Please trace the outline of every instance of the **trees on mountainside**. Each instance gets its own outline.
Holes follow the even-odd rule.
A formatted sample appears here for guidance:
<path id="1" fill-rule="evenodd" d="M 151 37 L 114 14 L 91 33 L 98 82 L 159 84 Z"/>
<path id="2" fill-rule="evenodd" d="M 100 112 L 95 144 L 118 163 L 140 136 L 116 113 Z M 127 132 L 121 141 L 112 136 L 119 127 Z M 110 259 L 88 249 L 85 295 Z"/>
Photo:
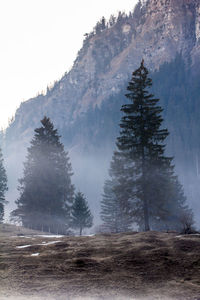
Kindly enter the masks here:
<path id="1" fill-rule="evenodd" d="M 121 130 L 120 135 L 117 139 L 117 150 L 114 154 L 110 169 L 111 183 L 110 189 L 105 185 L 102 207 L 101 217 L 105 226 L 115 226 L 115 219 L 113 216 L 113 211 L 110 205 L 110 197 L 114 203 L 113 208 L 120 203 L 124 213 L 124 220 L 127 220 L 127 226 L 130 227 L 130 216 L 132 219 L 132 223 L 136 223 L 142 229 L 147 231 L 151 228 L 156 229 L 176 229 L 180 224 L 179 215 L 183 212 L 190 212 L 185 203 L 186 200 L 183 193 L 182 187 L 174 173 L 174 167 L 172 164 L 172 158 L 165 155 L 165 146 L 164 142 L 169 133 L 167 129 L 162 128 L 163 119 L 161 115 L 163 109 L 158 105 L 159 99 L 156 99 L 149 91 L 152 85 L 152 80 L 149 78 L 147 69 L 142 61 L 140 66 L 137 70 L 133 72 L 131 80 L 128 84 L 126 97 L 130 102 L 121 106 L 121 110 L 124 114 L 120 124 Z M 119 230 L 117 226 L 115 230 Z"/>
<path id="2" fill-rule="evenodd" d="M 186 201 L 182 187 L 174 173 L 174 167 L 172 163 L 172 158 L 165 155 L 165 141 L 168 135 L 168 130 L 162 127 L 162 108 L 158 105 L 159 100 L 154 97 L 149 91 L 152 85 L 152 81 L 148 74 L 148 71 L 142 60 L 140 67 L 134 72 L 127 88 L 126 96 L 129 102 L 123 105 L 121 109 L 123 113 L 120 125 L 121 131 L 116 143 L 117 149 L 113 155 L 109 171 L 110 179 L 105 182 L 103 198 L 101 202 L 101 217 L 104 222 L 103 226 L 106 231 L 115 232 L 124 232 L 132 229 L 133 224 L 137 224 L 141 230 L 160 229 L 180 229 L 181 220 L 180 216 L 190 216 L 189 220 L 191 224 L 192 214 L 186 205 Z M 92 227 L 92 217 L 86 201 L 82 193 L 78 193 L 73 204 L 74 192 L 74 187 L 71 182 L 72 171 L 68 156 L 60 142 L 58 133 L 49 119 L 45 117 L 41 122 L 43 127 L 35 129 L 35 135 L 28 150 L 27 160 L 24 165 L 24 173 L 19 185 L 20 196 L 16 203 L 18 208 L 13 212 L 13 216 L 18 217 L 24 226 L 42 230 L 48 230 L 52 232 L 65 232 L 67 227 L 79 228 L 81 235 L 83 227 Z"/>
<path id="3" fill-rule="evenodd" d="M 42 126 L 35 129 L 35 134 L 31 142 L 24 167 L 23 177 L 19 181 L 19 190 L 20 194 L 19 198 L 16 202 L 17 208 L 12 212 L 12 216 L 19 218 L 24 226 L 45 231 L 65 233 L 70 223 L 70 208 L 73 201 L 74 191 L 74 187 L 70 180 L 73 173 L 67 152 L 65 152 L 63 144 L 60 141 L 60 137 L 52 122 L 45 116 L 41 122 Z"/>

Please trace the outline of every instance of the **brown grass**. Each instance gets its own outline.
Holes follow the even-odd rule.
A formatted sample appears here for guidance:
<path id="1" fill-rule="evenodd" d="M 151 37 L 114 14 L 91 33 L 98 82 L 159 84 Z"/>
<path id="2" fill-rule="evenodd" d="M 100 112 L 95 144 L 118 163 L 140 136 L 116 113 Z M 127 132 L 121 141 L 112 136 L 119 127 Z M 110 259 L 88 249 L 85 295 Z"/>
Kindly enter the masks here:
<path id="1" fill-rule="evenodd" d="M 175 233 L 163 233 L 157 232 L 97 235 L 92 237 L 63 237 L 58 239 L 35 236 L 36 232 L 13 226 L 5 225 L 0 225 L 0 299 L 57 299 L 88 299 L 161 299 L 200 300 L 200 235 L 179 236 Z M 59 239 L 59 243 L 48 245 L 40 245 L 43 243 Z M 18 249 L 17 246 L 27 245 L 31 245 L 30 247 Z M 34 253 L 39 253 L 38 257 L 30 255 Z"/>

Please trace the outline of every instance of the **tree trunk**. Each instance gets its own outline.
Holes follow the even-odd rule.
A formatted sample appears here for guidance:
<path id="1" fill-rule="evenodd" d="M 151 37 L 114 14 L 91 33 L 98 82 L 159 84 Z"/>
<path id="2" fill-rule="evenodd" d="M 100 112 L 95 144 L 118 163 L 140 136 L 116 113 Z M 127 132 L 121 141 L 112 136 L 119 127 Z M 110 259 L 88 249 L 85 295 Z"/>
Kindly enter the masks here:
<path id="1" fill-rule="evenodd" d="M 82 236 L 82 227 L 80 227 L 80 236 Z"/>
<path id="2" fill-rule="evenodd" d="M 144 216 L 144 223 L 145 231 L 149 231 L 150 230 L 149 221 L 149 210 L 147 198 L 146 183 L 146 176 L 147 168 L 145 162 L 145 147 L 143 144 L 142 151 L 142 187 L 143 199 Z M 144 128 L 143 130 L 143 136 L 144 134 Z"/>
<path id="3" fill-rule="evenodd" d="M 150 230 L 149 221 L 149 214 L 147 201 L 148 200 L 144 199 L 144 219 L 145 231 L 149 231 Z"/>

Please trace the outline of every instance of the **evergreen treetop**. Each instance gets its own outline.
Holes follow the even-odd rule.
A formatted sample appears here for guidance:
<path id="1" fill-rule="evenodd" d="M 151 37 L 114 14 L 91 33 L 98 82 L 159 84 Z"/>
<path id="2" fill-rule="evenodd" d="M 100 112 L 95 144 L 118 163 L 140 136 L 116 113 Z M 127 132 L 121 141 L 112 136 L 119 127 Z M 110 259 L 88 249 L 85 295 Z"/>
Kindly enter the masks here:
<path id="1" fill-rule="evenodd" d="M 19 185 L 20 196 L 16 203 L 18 207 L 12 214 L 21 218 L 23 225 L 37 229 L 49 230 L 53 232 L 62 231 L 65 226 L 70 220 L 70 207 L 73 201 L 74 187 L 70 180 L 73 173 L 67 152 L 65 152 L 63 144 L 60 141 L 60 137 L 49 118 L 45 117 L 41 121 L 42 125 L 40 128 L 36 128 L 34 137 L 31 142 L 31 146 L 29 147 L 26 161 L 24 164 L 24 170 L 23 177 L 19 180 L 20 186 Z"/>
<path id="2" fill-rule="evenodd" d="M 141 229 L 150 230 L 150 226 L 155 229 L 177 229 L 178 223 L 180 226 L 179 216 L 182 211 L 189 211 L 185 204 L 186 199 L 183 193 L 182 187 L 174 173 L 174 167 L 172 164 L 172 158 L 165 155 L 165 146 L 164 142 L 169 133 L 167 129 L 161 127 L 163 121 L 162 114 L 163 109 L 158 104 L 159 100 L 152 95 L 149 90 L 152 85 L 152 81 L 148 74 L 148 70 L 144 65 L 144 61 L 142 60 L 140 67 L 134 72 L 127 88 L 128 91 L 126 95 L 129 103 L 123 104 L 121 110 L 123 114 L 120 125 L 121 128 L 120 135 L 117 139 L 117 151 L 115 151 L 110 171 L 111 181 L 113 185 L 112 190 L 115 194 L 115 199 L 116 203 L 120 201 L 122 206 L 126 212 L 127 218 L 132 215 L 132 223 L 137 223 Z M 103 199 L 104 211 L 107 204 Z"/>

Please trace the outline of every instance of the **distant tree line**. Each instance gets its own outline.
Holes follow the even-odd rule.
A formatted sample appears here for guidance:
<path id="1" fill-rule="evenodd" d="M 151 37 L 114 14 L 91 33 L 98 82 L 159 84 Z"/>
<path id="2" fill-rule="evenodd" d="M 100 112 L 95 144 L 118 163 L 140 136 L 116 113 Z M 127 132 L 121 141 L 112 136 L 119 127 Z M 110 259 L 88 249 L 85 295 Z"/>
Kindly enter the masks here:
<path id="1" fill-rule="evenodd" d="M 162 108 L 159 104 L 159 99 L 155 98 L 151 92 L 152 88 L 152 81 L 142 60 L 140 67 L 133 74 L 127 88 L 126 97 L 129 101 L 121 106 L 122 116 L 120 126 L 121 130 L 116 143 L 116 149 L 113 154 L 109 172 L 110 178 L 105 181 L 103 196 L 101 203 L 101 218 L 103 222 L 102 229 L 108 232 L 123 232 L 132 230 L 135 225 L 140 230 L 180 230 L 184 227 L 184 232 L 189 232 L 193 223 L 193 214 L 187 205 L 182 186 L 174 172 L 173 158 L 165 155 L 165 141 L 170 132 L 163 126 Z M 28 149 L 22 177 L 19 181 L 19 197 L 16 201 L 17 207 L 12 213 L 12 218 L 16 219 L 21 222 L 23 226 L 44 231 L 67 234 L 72 229 L 78 229 L 81 235 L 84 228 L 90 228 L 93 223 L 93 218 L 84 195 L 80 192 L 75 193 L 75 188 L 71 180 L 73 173 L 68 154 L 64 149 L 57 131 L 49 118 L 45 117 L 41 121 L 42 126 L 35 129 L 35 134 Z M 3 222 L 5 199 L 5 193 L 7 189 L 7 178 L 3 163 L 2 153 L 0 156 L 0 221 Z M 100 113 L 97 107 L 95 117 Z"/>
<path id="2" fill-rule="evenodd" d="M 86 33 L 84 34 L 85 38 L 85 42 L 86 41 L 92 37 L 92 36 L 97 35 L 104 31 L 104 30 L 116 25 L 120 26 L 124 21 L 128 21 L 132 19 L 136 19 L 137 20 L 141 19 L 142 15 L 145 13 L 145 9 L 143 5 L 141 0 L 139 0 L 134 9 L 134 10 L 129 12 L 128 14 L 123 11 L 119 11 L 117 15 L 113 15 L 112 13 L 109 19 L 110 20 L 106 20 L 104 16 L 97 22 L 93 29 L 90 33 Z"/>
<path id="3" fill-rule="evenodd" d="M 92 36 L 100 34 L 100 33 L 109 28 L 117 24 L 117 25 L 121 25 L 121 23 L 125 21 L 133 18 L 140 13 L 140 5 L 137 5 L 134 11 L 133 12 L 129 12 L 129 14 L 124 13 L 126 12 L 119 11 L 117 15 L 116 16 L 112 14 L 109 19 L 110 20 L 106 20 L 104 16 L 97 22 L 93 29 L 90 33 L 86 33 L 84 34 L 85 38 L 85 42 L 86 41 L 92 37 Z"/>

